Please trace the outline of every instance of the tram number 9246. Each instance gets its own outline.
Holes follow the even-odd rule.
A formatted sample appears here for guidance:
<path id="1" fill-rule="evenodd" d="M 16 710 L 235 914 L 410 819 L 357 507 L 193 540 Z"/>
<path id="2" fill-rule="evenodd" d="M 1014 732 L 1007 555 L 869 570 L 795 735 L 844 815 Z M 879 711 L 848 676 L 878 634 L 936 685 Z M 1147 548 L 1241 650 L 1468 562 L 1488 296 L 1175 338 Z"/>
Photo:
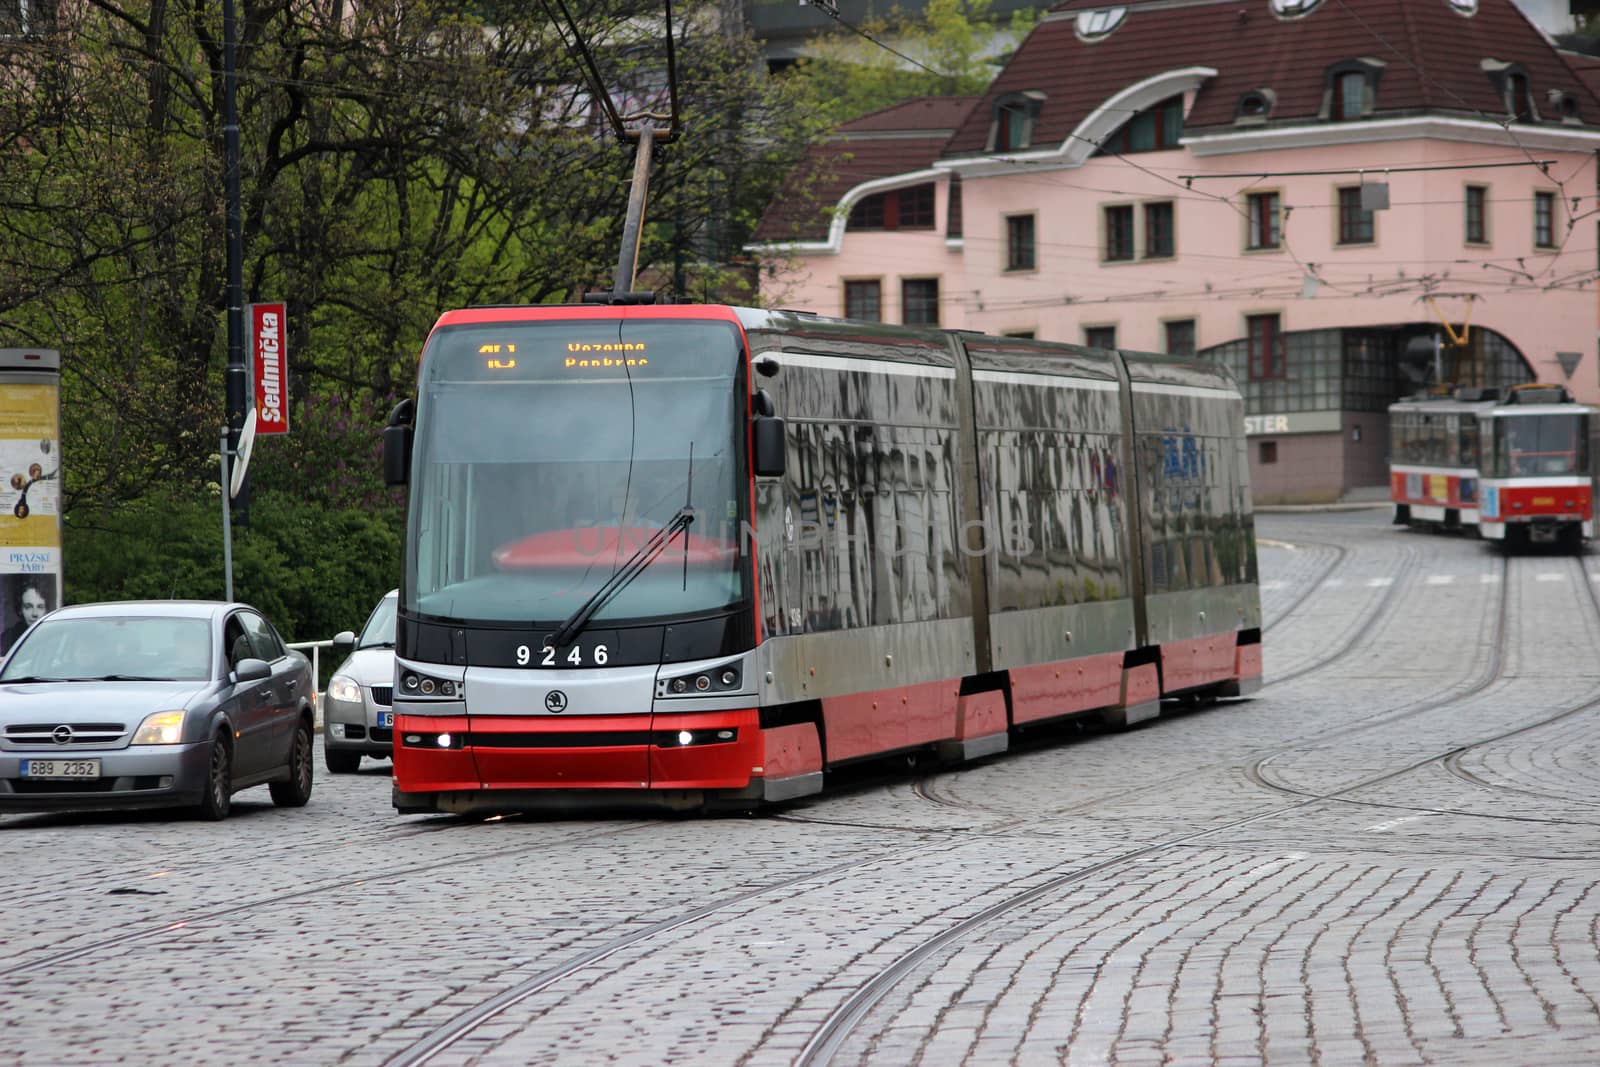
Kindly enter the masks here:
<path id="1" fill-rule="evenodd" d="M 583 666 L 585 662 L 581 647 L 574 645 L 562 659 L 562 663 L 557 661 L 557 649 L 547 645 L 540 649 L 537 655 L 537 666 L 560 667 L 564 665 Z M 596 644 L 592 649 L 587 663 L 598 666 L 607 664 L 609 657 L 606 644 Z M 515 651 L 516 665 L 527 666 L 534 662 L 535 654 L 530 645 L 523 644 L 518 646 Z"/>

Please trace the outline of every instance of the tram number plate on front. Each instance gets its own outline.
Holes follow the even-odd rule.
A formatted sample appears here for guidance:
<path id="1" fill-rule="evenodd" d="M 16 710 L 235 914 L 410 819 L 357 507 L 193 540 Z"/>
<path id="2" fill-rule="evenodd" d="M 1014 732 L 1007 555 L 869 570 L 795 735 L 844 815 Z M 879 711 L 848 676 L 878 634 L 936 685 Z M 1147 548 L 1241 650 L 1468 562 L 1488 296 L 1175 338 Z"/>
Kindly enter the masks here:
<path id="1" fill-rule="evenodd" d="M 20 774 L 24 778 L 79 779 L 98 779 L 101 775 L 100 761 L 96 759 L 66 760 L 55 759 L 29 759 L 21 761 Z"/>
<path id="2" fill-rule="evenodd" d="M 377 715 L 377 721 L 376 725 L 381 728 L 391 728 L 394 724 L 394 712 L 379 712 Z"/>

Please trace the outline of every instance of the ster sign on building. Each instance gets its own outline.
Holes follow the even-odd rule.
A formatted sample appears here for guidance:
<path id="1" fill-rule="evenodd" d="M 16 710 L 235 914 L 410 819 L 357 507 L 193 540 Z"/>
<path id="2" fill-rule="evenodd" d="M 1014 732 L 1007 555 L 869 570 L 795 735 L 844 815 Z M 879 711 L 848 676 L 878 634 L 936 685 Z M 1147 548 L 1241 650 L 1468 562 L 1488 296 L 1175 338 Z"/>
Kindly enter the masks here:
<path id="1" fill-rule="evenodd" d="M 285 303 L 251 303 L 247 308 L 257 435 L 285 434 L 289 431 L 286 389 L 287 375 Z"/>

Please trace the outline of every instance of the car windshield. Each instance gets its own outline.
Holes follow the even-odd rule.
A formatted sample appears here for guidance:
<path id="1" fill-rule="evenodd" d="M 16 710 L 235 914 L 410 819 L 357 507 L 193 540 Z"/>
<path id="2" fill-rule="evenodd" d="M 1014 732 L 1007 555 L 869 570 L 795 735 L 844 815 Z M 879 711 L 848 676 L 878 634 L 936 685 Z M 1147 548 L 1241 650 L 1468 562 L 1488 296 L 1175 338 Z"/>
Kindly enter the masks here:
<path id="1" fill-rule="evenodd" d="M 748 596 L 739 535 L 739 407 L 744 403 L 738 335 L 728 322 L 568 322 L 549 324 L 495 324 L 447 329 L 434 337 L 425 356 L 416 433 L 404 594 L 409 611 L 451 620 L 557 623 L 571 615 L 637 550 L 687 506 L 696 520 L 594 616 L 606 620 L 658 618 L 724 610 Z"/>
<path id="2" fill-rule="evenodd" d="M 72 681 L 101 680 L 205 680 L 211 677 L 211 629 L 209 621 L 201 618 L 56 616 L 44 618 L 23 637 L 0 672 L 0 683 L 28 679 Z"/>
<path id="3" fill-rule="evenodd" d="M 357 648 L 381 647 L 393 648 L 395 644 L 396 632 L 397 597 L 392 594 L 381 599 L 364 626 L 357 643 Z"/>

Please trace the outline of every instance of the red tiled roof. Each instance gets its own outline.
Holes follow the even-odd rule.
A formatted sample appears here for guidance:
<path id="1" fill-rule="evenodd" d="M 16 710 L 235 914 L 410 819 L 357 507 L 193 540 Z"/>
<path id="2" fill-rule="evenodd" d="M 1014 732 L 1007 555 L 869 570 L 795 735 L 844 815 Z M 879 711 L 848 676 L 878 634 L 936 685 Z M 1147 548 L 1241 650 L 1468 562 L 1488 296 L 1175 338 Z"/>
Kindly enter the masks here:
<path id="1" fill-rule="evenodd" d="M 833 209 L 848 190 L 867 181 L 925 169 L 940 155 L 953 128 L 979 98 L 970 96 L 914 100 L 843 123 L 829 140 L 809 148 L 778 197 L 770 204 L 752 239 L 759 242 L 817 241 L 827 239 Z"/>
<path id="2" fill-rule="evenodd" d="M 1382 60 L 1373 114 L 1436 112 L 1504 116 L 1505 105 L 1481 63 L 1485 58 L 1520 64 L 1541 114 L 1549 115 L 1548 90 L 1575 93 L 1584 125 L 1600 126 L 1600 101 L 1565 58 L 1509 0 L 1479 0 L 1476 15 L 1459 15 L 1446 0 L 1324 0 L 1306 15 L 1290 18 L 1275 17 L 1268 0 L 1121 0 L 1127 15 L 1109 35 L 1095 42 L 1080 41 L 1066 12 L 1110 8 L 1109 0 L 1065 0 L 1033 31 L 951 139 L 946 155 L 981 153 L 985 149 L 995 99 L 1003 95 L 1032 90 L 1046 93 L 1032 136 L 1035 147 L 1059 145 L 1082 120 L 1119 90 L 1168 70 L 1204 65 L 1220 72 L 1202 86 L 1184 123 L 1188 129 L 1232 124 L 1240 96 L 1255 89 L 1271 89 L 1277 97 L 1268 124 L 1314 120 L 1321 108 L 1328 67 L 1363 57 Z"/>

